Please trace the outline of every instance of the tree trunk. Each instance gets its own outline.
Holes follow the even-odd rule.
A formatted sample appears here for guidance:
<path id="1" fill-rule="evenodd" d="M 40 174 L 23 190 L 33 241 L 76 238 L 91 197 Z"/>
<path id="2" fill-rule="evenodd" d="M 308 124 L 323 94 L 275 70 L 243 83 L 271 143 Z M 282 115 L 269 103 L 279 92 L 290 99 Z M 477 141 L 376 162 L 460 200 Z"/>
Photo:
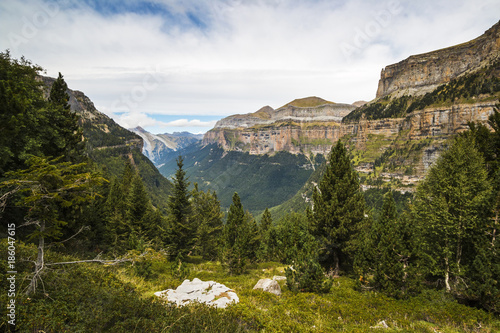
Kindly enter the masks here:
<path id="1" fill-rule="evenodd" d="M 449 292 L 451 291 L 451 289 L 449 281 L 449 262 L 447 256 L 445 259 L 445 281 L 446 291 Z"/>
<path id="2" fill-rule="evenodd" d="M 340 268 L 339 267 L 339 261 L 338 250 L 334 249 L 333 254 L 334 264 L 329 274 L 330 275 L 333 277 L 338 277 L 339 275 Z"/>
<path id="3" fill-rule="evenodd" d="M 44 240 L 45 222 L 41 220 L 40 224 L 38 250 L 37 261 L 36 259 L 35 265 L 34 274 L 31 280 L 26 293 L 29 295 L 35 293 L 37 285 L 37 280 L 41 277 L 39 277 L 44 267 Z"/>

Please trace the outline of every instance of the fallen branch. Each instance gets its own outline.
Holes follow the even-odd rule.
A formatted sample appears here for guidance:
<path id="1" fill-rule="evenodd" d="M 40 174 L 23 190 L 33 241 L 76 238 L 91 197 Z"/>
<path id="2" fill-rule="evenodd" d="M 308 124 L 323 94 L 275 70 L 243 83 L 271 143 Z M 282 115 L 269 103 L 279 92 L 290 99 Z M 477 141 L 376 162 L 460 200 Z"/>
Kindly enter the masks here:
<path id="1" fill-rule="evenodd" d="M 45 266 L 60 265 L 67 264 L 88 263 L 93 263 L 91 262 L 99 263 L 107 265 L 114 265 L 125 262 L 130 262 L 134 261 L 134 259 L 124 258 L 111 260 L 101 259 L 96 258 L 96 259 L 83 260 L 73 261 L 64 262 L 50 263 L 45 264 Z"/>

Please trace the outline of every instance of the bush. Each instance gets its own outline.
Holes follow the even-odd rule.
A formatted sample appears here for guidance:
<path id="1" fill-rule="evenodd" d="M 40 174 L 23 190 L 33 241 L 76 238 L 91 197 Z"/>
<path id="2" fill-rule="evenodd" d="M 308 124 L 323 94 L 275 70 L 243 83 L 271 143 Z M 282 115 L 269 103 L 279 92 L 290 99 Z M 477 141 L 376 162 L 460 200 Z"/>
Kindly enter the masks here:
<path id="1" fill-rule="evenodd" d="M 333 281 L 325 276 L 324 270 L 315 257 L 306 255 L 294 262 L 293 267 L 288 267 L 285 271 L 287 287 L 294 292 L 307 292 L 328 293 L 331 288 Z"/>

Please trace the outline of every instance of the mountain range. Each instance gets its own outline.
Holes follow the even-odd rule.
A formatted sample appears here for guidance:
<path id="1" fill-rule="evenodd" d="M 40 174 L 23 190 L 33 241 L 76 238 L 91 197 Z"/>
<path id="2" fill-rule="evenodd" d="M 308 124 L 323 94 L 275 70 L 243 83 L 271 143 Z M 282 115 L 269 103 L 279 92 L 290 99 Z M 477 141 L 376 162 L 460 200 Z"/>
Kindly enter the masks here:
<path id="1" fill-rule="evenodd" d="M 188 175 L 204 189 L 217 184 L 223 206 L 229 207 L 229 193 L 242 191 L 248 194 L 241 200 L 256 212 L 275 205 L 275 210 L 284 211 L 304 207 L 321 170 L 316 164 L 316 156 L 328 154 L 332 145 L 338 140 L 344 141 L 350 148 L 353 163 L 360 175 L 363 189 L 384 187 L 391 188 L 404 192 L 413 191 L 415 186 L 446 146 L 449 138 L 467 129 L 469 121 L 485 123 L 500 99 L 500 21 L 479 37 L 466 43 L 427 53 L 413 56 L 382 69 L 375 99 L 369 102 L 357 102 L 352 104 L 339 104 L 316 97 L 297 99 L 275 110 L 268 106 L 247 114 L 229 116 L 217 122 L 214 128 L 206 133 L 201 144 L 178 152 L 186 156 Z M 264 183 L 258 181 L 263 173 L 270 177 L 283 167 L 280 163 L 268 166 L 270 157 L 283 153 L 288 154 L 286 160 L 296 167 L 304 166 L 304 157 L 309 163 L 309 180 L 303 181 L 306 177 L 289 174 L 288 182 Z M 174 173 L 174 164 L 168 163 L 159 169 L 165 176 Z M 261 194 L 273 190 L 276 194 L 271 201 L 263 198 Z M 231 159 L 231 165 L 238 165 L 238 172 L 224 163 L 223 159 Z M 240 185 L 239 176 L 251 179 Z M 246 190 L 255 178 L 253 191 Z M 301 188 L 294 196 L 298 183 L 302 183 Z M 287 205 L 287 209 L 277 208 L 283 204 Z M 287 196 L 277 195 L 287 191 Z M 234 179 L 228 182 L 220 179 Z M 293 204 L 285 202 L 293 199 Z"/>
<path id="2" fill-rule="evenodd" d="M 199 141 L 203 138 L 203 134 L 194 134 L 187 132 L 175 132 L 171 134 L 167 133 L 161 134 L 153 134 L 143 129 L 143 128 L 139 126 L 128 130 L 142 137 L 143 142 L 143 146 L 142 150 L 143 154 L 151 160 L 157 167 L 161 167 L 164 163 L 168 161 L 172 153 Z"/>
<path id="3" fill-rule="evenodd" d="M 246 208 L 258 213 L 267 207 L 282 212 L 304 208 L 310 199 L 310 191 L 320 177 L 326 155 L 335 142 L 342 140 L 349 146 L 353 163 L 358 171 L 364 189 L 384 187 L 406 192 L 411 191 L 446 146 L 447 139 L 467 129 L 469 122 L 485 122 L 500 99 L 500 21 L 479 37 L 471 41 L 444 49 L 413 56 L 382 69 L 375 100 L 367 102 L 361 101 L 350 104 L 335 103 L 318 97 L 307 97 L 294 100 L 276 109 L 266 105 L 255 112 L 223 118 L 202 137 L 188 133 L 152 134 L 139 127 L 129 130 L 125 129 L 97 110 L 91 100 L 80 91 L 68 90 L 71 108 L 80 115 L 88 155 L 102 168 L 116 176 L 120 174 L 125 161 L 131 162 L 141 174 L 153 202 L 160 206 L 165 203 L 172 185 L 166 178 L 175 173 L 177 155 L 183 155 L 189 181 L 198 183 L 201 190 L 216 190 L 223 207 L 229 207 L 233 193 L 238 192 Z M 41 77 L 48 91 L 54 79 Z"/>

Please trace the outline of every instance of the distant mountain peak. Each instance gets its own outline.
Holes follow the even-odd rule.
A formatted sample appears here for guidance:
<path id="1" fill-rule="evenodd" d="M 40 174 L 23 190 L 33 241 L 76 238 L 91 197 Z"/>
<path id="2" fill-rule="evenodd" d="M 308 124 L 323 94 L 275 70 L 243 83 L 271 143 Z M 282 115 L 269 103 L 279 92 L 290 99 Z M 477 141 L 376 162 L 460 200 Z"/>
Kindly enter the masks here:
<path id="1" fill-rule="evenodd" d="M 187 132 L 175 132 L 172 134 L 167 133 L 161 134 L 153 134 L 139 126 L 129 130 L 137 134 L 142 138 L 144 143 L 142 152 L 147 157 L 157 166 L 165 163 L 165 160 L 170 153 L 179 149 L 200 141 L 203 137 L 203 135 L 198 135 Z"/>
<path id="2" fill-rule="evenodd" d="M 327 104 L 336 104 L 336 103 L 322 99 L 322 98 L 314 96 L 310 96 L 312 97 L 307 97 L 293 100 L 280 108 L 279 109 L 289 106 L 302 107 L 314 107 Z"/>

